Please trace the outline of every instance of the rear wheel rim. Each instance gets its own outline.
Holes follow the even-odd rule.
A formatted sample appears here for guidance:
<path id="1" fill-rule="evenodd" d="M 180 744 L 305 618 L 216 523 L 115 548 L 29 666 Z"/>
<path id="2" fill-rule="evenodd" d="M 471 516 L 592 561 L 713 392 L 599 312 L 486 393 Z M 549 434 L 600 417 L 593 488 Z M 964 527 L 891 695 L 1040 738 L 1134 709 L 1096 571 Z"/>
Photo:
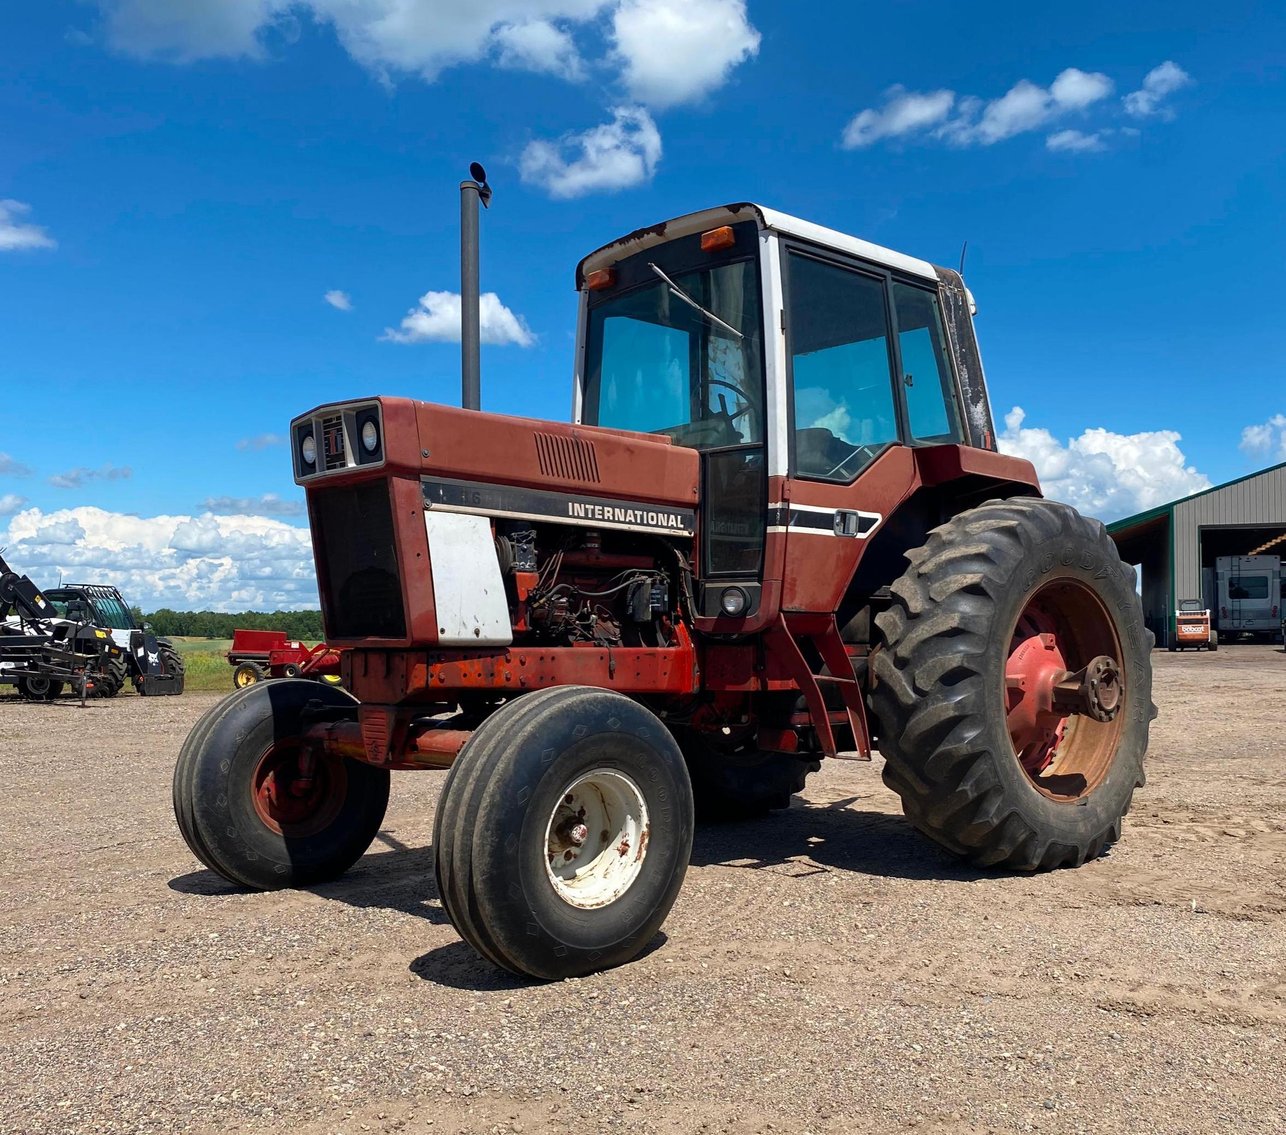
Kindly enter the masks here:
<path id="1" fill-rule="evenodd" d="M 324 756 L 312 760 L 311 776 L 305 774 L 302 742 L 295 738 L 274 742 L 257 761 L 251 780 L 252 801 L 256 813 L 267 828 L 284 837 L 297 839 L 315 835 L 329 827 L 342 809 L 347 791 L 347 776 L 342 759 Z"/>
<path id="2" fill-rule="evenodd" d="M 1011 632 L 1003 684 L 1004 705 L 1014 759 L 1037 792 L 1056 802 L 1073 804 L 1090 795 L 1108 776 L 1124 731 L 1127 692 L 1120 666 L 1122 647 L 1117 627 L 1102 599 L 1092 588 L 1076 579 L 1059 579 L 1046 584 L 1030 595 Z M 1077 672 L 1103 655 L 1117 662 L 1119 703 L 1112 721 L 1098 721 L 1084 714 L 1062 714 L 1043 706 L 1044 691 L 1057 672 Z"/>
<path id="3" fill-rule="evenodd" d="M 547 877 L 560 899 L 578 909 L 598 909 L 619 900 L 637 880 L 646 857 L 650 829 L 648 811 L 641 789 L 631 777 L 616 769 L 596 768 L 576 778 L 565 787 L 547 822 L 545 836 L 545 866 Z"/>

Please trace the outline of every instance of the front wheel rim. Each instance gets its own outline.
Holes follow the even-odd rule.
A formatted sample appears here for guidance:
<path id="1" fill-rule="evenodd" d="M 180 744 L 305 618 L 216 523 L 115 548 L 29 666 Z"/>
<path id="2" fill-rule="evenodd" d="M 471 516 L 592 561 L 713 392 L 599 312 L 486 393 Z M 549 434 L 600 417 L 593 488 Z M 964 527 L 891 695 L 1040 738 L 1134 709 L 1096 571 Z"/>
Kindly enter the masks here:
<path id="1" fill-rule="evenodd" d="M 575 908 L 588 910 L 604 907 L 620 899 L 637 880 L 646 857 L 650 826 L 648 810 L 641 789 L 631 777 L 616 769 L 596 768 L 576 778 L 563 789 L 546 825 L 544 855 L 546 875 L 559 898 Z"/>
<path id="2" fill-rule="evenodd" d="M 347 775 L 342 759 L 330 757 L 308 757 L 300 740 L 290 739 L 273 742 L 259 759 L 251 777 L 252 802 L 255 812 L 268 829 L 286 838 L 301 839 L 321 833 L 332 824 L 342 809 L 347 791 Z"/>

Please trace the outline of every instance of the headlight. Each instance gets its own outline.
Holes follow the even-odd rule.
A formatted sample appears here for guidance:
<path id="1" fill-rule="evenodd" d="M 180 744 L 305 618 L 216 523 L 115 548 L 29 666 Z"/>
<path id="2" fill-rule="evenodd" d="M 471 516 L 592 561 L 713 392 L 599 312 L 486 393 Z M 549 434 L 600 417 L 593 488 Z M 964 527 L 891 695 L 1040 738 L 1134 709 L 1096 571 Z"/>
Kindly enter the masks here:
<path id="1" fill-rule="evenodd" d="M 743 614 L 747 607 L 747 595 L 741 588 L 731 587 L 723 591 L 720 601 L 721 608 L 724 614 L 733 617 Z"/>
<path id="2" fill-rule="evenodd" d="M 310 431 L 303 439 L 300 446 L 300 454 L 303 461 L 306 465 L 313 465 L 316 463 L 317 449 L 314 436 Z"/>
<path id="3" fill-rule="evenodd" d="M 362 426 L 361 433 L 361 437 L 362 445 L 368 453 L 374 453 L 378 447 L 379 443 L 379 433 L 375 421 L 369 420 Z"/>

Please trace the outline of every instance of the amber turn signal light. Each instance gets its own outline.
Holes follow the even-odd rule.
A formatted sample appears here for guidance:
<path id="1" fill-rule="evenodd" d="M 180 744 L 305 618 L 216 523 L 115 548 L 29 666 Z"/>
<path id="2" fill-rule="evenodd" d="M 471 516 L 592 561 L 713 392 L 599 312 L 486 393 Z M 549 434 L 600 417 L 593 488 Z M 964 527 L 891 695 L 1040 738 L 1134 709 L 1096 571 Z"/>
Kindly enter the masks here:
<path id="1" fill-rule="evenodd" d="M 731 226 L 723 226 L 706 232 L 701 235 L 700 244 L 702 251 L 712 252 L 732 247 L 735 243 L 735 235 Z"/>
<path id="2" fill-rule="evenodd" d="M 615 269 L 607 268 L 590 272 L 586 278 L 586 285 L 589 290 L 602 290 L 610 287 L 615 283 L 616 277 Z"/>

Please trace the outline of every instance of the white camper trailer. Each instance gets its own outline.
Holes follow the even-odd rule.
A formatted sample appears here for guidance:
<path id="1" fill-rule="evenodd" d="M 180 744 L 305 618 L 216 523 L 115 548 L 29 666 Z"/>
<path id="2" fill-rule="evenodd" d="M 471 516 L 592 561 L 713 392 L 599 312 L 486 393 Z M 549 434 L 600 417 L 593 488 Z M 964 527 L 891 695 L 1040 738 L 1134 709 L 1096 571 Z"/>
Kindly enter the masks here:
<path id="1" fill-rule="evenodd" d="M 1281 558 L 1273 555 L 1223 556 L 1216 560 L 1216 577 L 1218 594 L 1217 613 L 1217 628 L 1225 640 L 1234 635 L 1247 634 L 1270 641 L 1280 641 L 1283 623 Z"/>

